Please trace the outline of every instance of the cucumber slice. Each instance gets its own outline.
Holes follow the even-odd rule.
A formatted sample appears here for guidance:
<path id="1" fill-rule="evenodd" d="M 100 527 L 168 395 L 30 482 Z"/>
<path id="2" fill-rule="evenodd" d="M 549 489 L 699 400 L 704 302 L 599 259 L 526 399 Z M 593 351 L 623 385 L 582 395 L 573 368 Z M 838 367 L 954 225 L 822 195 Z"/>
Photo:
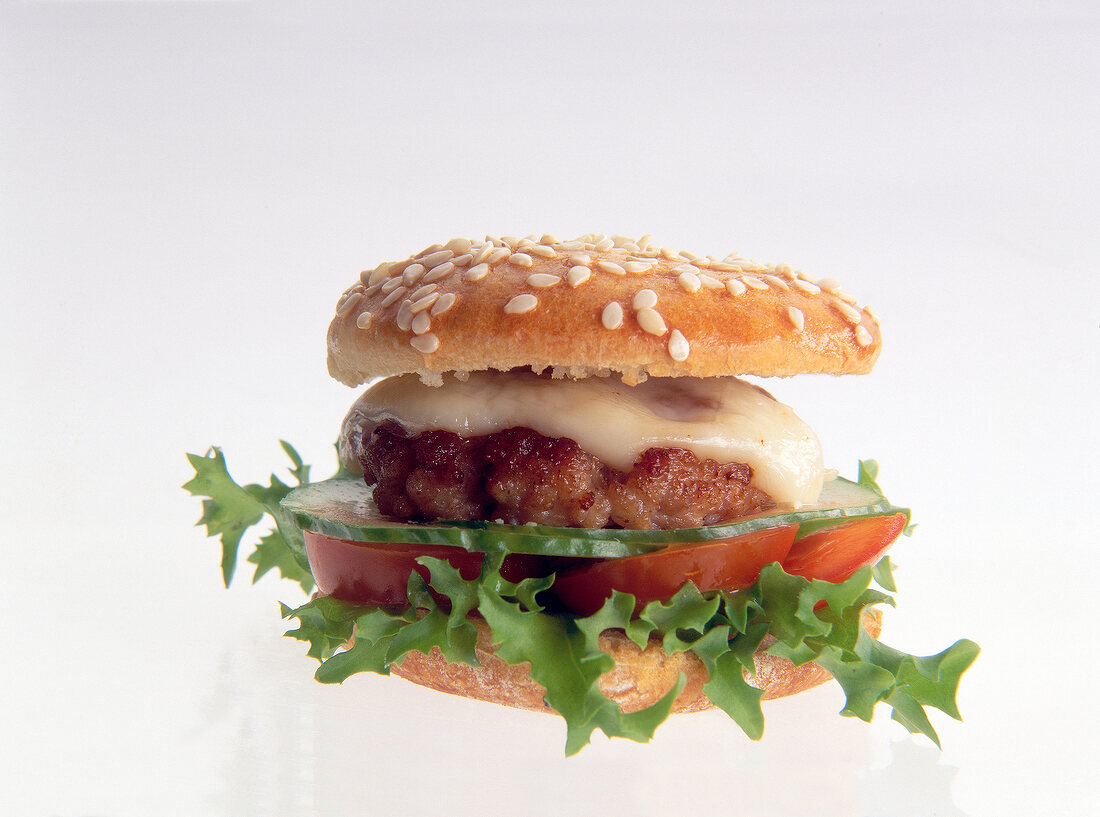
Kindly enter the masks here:
<path id="1" fill-rule="evenodd" d="M 446 545 L 482 552 L 506 552 L 553 556 L 612 558 L 638 555 L 674 545 L 730 538 L 756 530 L 798 523 L 802 535 L 820 527 L 850 519 L 907 512 L 895 507 L 871 486 L 837 478 L 826 483 L 817 506 L 790 511 L 772 512 L 723 524 L 683 530 L 635 530 L 566 528 L 535 525 L 516 526 L 489 522 L 462 522 L 411 524 L 390 520 L 380 514 L 372 501 L 372 490 L 358 477 L 339 477 L 294 488 L 280 503 L 299 528 L 351 541 Z"/>

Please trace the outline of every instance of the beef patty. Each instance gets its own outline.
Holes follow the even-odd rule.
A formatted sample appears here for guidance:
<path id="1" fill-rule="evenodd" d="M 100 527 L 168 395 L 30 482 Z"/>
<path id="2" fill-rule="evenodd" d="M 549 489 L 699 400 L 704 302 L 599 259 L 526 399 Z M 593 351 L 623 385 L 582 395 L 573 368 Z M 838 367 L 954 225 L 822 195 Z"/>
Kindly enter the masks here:
<path id="1" fill-rule="evenodd" d="M 430 430 L 411 437 L 395 420 L 378 426 L 350 429 L 345 439 L 349 454 L 361 465 L 366 483 L 374 486 L 374 499 L 381 513 L 407 521 L 442 520 L 500 520 L 512 524 L 533 523 L 564 527 L 658 529 L 688 528 L 736 519 L 775 507 L 771 497 L 750 483 L 753 471 L 748 464 L 699 460 L 692 452 L 678 448 L 652 448 L 644 451 L 628 473 L 612 469 L 570 439 L 547 437 L 522 426 L 483 436 L 465 438 L 446 430 Z"/>

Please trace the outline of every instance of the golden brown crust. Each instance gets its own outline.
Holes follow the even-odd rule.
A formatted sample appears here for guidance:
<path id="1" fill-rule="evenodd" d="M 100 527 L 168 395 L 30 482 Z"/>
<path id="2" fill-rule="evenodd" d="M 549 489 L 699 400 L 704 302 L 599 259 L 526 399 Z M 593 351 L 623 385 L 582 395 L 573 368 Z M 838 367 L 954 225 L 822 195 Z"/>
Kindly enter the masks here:
<path id="1" fill-rule="evenodd" d="M 599 685 L 604 695 L 618 703 L 624 712 L 633 712 L 652 705 L 670 691 L 682 671 L 688 681 L 673 705 L 673 714 L 700 711 L 714 707 L 701 690 L 708 676 L 702 662 L 690 651 L 666 655 L 658 639 L 652 639 L 645 649 L 641 649 L 618 630 L 607 630 L 600 637 L 600 648 L 615 658 L 615 667 L 600 678 Z M 472 619 L 478 628 L 477 657 L 483 667 L 448 663 L 435 647 L 430 654 L 410 652 L 401 663 L 390 666 L 393 673 L 410 681 L 439 691 L 512 707 L 537 711 L 551 711 L 544 701 L 545 688 L 529 676 L 529 664 L 511 665 L 496 656 L 492 648 L 488 626 L 480 619 Z M 763 699 L 768 700 L 796 694 L 820 685 L 832 678 L 827 671 L 812 663 L 796 666 L 788 660 L 766 654 L 762 647 L 755 655 L 756 675 L 746 675 L 747 682 L 764 691 Z M 881 616 L 877 611 L 864 615 L 864 628 L 876 638 L 881 629 Z"/>
<path id="2" fill-rule="evenodd" d="M 830 280 L 814 281 L 784 265 L 763 265 L 733 256 L 723 260 L 693 258 L 635 242 L 586 236 L 567 243 L 545 236 L 472 242 L 462 239 L 430 247 L 417 255 L 367 271 L 341 297 L 328 333 L 329 372 L 350 386 L 378 377 L 417 372 L 429 382 L 441 372 L 529 367 L 554 369 L 571 377 L 616 370 L 628 384 L 651 376 L 790 375 L 815 372 L 839 374 L 869 372 L 879 354 L 880 334 L 876 318 Z"/>

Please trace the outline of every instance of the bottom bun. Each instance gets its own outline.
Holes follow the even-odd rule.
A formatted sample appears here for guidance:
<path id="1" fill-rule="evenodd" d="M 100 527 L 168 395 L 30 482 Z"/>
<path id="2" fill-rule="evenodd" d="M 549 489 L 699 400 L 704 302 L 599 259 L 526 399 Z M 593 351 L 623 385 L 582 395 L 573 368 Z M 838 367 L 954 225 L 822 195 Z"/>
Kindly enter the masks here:
<path id="1" fill-rule="evenodd" d="M 600 691 L 628 714 L 656 704 L 674 685 L 682 671 L 687 683 L 673 704 L 672 713 L 694 712 L 714 708 L 702 690 L 708 676 L 700 659 L 690 651 L 667 655 L 659 639 L 653 638 L 643 650 L 618 630 L 606 630 L 600 637 L 598 646 L 615 660 L 615 666 L 599 679 Z M 528 710 L 551 712 L 544 700 L 546 688 L 530 677 L 528 663 L 512 665 L 497 657 L 493 649 L 488 626 L 481 618 L 475 618 L 478 636 L 475 652 L 482 667 L 447 662 L 436 647 L 430 653 L 410 652 L 401 663 L 392 665 L 391 672 L 414 683 L 451 694 Z M 764 650 L 774 640 L 768 639 L 754 655 L 755 675 L 745 675 L 748 683 L 763 691 L 763 700 L 789 696 L 818 686 L 831 679 L 831 675 L 817 664 L 809 663 L 798 666 L 786 659 L 767 654 Z M 864 614 L 864 628 L 875 638 L 881 630 L 881 615 L 875 611 Z"/>

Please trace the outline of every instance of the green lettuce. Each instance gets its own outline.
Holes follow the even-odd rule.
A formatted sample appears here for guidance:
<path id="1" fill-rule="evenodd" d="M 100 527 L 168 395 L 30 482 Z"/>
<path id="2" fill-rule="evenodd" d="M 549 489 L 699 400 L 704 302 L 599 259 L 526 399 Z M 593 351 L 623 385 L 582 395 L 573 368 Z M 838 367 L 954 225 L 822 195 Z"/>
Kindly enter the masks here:
<path id="1" fill-rule="evenodd" d="M 476 629 L 467 616 L 475 608 L 488 625 L 497 655 L 512 664 L 530 662 L 531 676 L 546 688 L 545 700 L 566 722 L 566 754 L 580 752 L 597 729 L 609 736 L 647 742 L 667 716 L 685 681 L 683 675 L 661 700 L 640 712 L 626 713 L 599 691 L 598 679 L 613 666 L 613 659 L 599 648 L 599 634 L 610 629 L 620 630 L 641 648 L 656 638 L 668 654 L 690 651 L 702 662 L 709 675 L 703 693 L 750 737 L 759 740 L 765 730 L 760 691 L 751 685 L 755 652 L 766 643 L 766 651 L 800 665 L 813 660 L 836 678 L 847 698 L 840 714 L 870 721 L 879 703 L 891 708 L 894 720 L 940 744 L 925 708 L 931 707 L 960 720 L 956 699 L 960 677 L 980 653 L 976 643 L 962 639 L 936 655 L 917 657 L 895 650 L 867 634 L 859 622 L 872 605 L 893 604 L 894 581 L 888 557 L 838 584 L 788 575 L 776 562 L 765 567 L 754 584 L 742 591 L 701 593 L 690 581 L 668 602 L 652 601 L 635 614 L 635 597 L 615 591 L 596 614 L 580 619 L 547 611 L 538 599 L 552 584 L 554 576 L 511 583 L 499 574 L 504 553 L 490 553 L 479 576 L 467 582 L 446 560 L 421 557 L 430 579 L 412 573 L 407 590 L 410 606 L 402 610 L 350 603 L 322 596 L 295 607 L 282 605 L 283 617 L 298 622 L 286 635 L 309 644 L 307 654 L 321 662 L 314 676 L 322 683 L 339 683 L 359 672 L 385 673 L 411 651 L 426 653 L 437 647 L 447 660 L 477 666 Z M 268 515 L 276 527 L 253 544 L 254 581 L 273 568 L 308 592 L 313 588 L 300 533 L 277 503 L 291 488 L 272 474 L 268 485 L 238 485 L 229 474 L 221 451 L 215 448 L 203 455 L 187 455 L 197 474 L 183 488 L 204 499 L 201 523 L 222 542 L 224 582 L 230 584 L 243 534 Z M 282 442 L 298 484 L 306 484 L 309 469 L 290 445 Z M 874 463 L 861 463 L 859 482 L 878 489 Z M 449 601 L 438 605 L 430 590 Z"/>
<path id="2" fill-rule="evenodd" d="M 203 498 L 203 513 L 197 524 L 206 525 L 207 536 L 220 538 L 222 549 L 221 569 L 225 586 L 229 588 L 235 573 L 240 543 L 246 531 L 261 522 L 266 514 L 276 526 L 255 543 L 247 560 L 256 566 L 252 579 L 254 583 L 272 569 L 277 569 L 282 577 L 298 583 L 306 594 L 313 589 L 314 584 L 305 553 L 301 532 L 279 505 L 280 501 L 293 488 L 272 474 L 267 485 L 253 484 L 239 485 L 229 474 L 221 448 L 213 447 L 204 454 L 186 454 L 196 476 L 181 487 L 194 496 Z M 287 442 L 279 441 L 293 467 L 288 469 L 299 485 L 308 484 L 310 466 L 304 464 L 297 451 Z"/>

